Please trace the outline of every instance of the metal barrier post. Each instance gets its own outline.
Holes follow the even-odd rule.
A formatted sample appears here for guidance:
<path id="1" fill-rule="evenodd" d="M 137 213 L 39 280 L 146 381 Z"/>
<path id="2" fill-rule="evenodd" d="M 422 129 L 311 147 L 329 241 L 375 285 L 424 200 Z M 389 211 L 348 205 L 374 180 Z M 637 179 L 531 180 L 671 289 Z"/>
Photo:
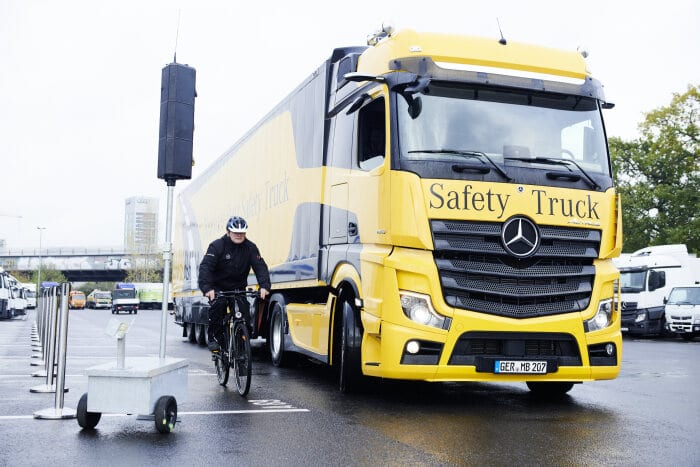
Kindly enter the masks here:
<path id="1" fill-rule="evenodd" d="M 55 388 L 55 403 L 54 407 L 41 410 L 34 413 L 34 417 L 40 419 L 67 419 L 76 417 L 76 410 L 64 408 L 64 392 L 66 392 L 65 385 L 65 371 L 67 351 L 68 315 L 68 298 L 70 291 L 70 283 L 61 283 L 61 289 L 60 322 L 58 345 L 58 361 L 57 378 Z"/>
<path id="2" fill-rule="evenodd" d="M 56 352 L 58 317 L 58 311 L 56 307 L 57 303 L 57 287 L 52 287 L 52 291 L 49 309 L 49 328 L 47 334 L 49 336 L 48 343 L 46 347 L 45 358 L 45 367 L 44 371 L 46 378 L 46 384 L 35 386 L 30 388 L 30 392 L 47 393 L 56 392 L 56 387 L 54 380 L 54 376 L 56 357 Z M 36 372 L 31 376 L 42 376 L 40 372 Z M 66 307 L 67 305 L 67 296 L 66 299 Z"/>
<path id="3" fill-rule="evenodd" d="M 41 323 L 43 314 L 42 310 L 43 304 L 43 299 L 40 292 L 37 296 L 37 300 L 36 315 L 34 323 L 32 327 L 32 333 L 31 337 L 32 343 L 32 353 L 31 358 L 43 360 L 43 349 L 41 335 Z M 42 363 L 39 361 L 33 361 L 29 364 L 33 366 L 38 366 Z"/>
<path id="4" fill-rule="evenodd" d="M 42 356 L 40 361 L 34 361 L 30 362 L 30 366 L 41 366 L 46 367 L 47 365 L 48 352 L 50 341 L 49 323 L 51 318 L 52 294 L 56 291 L 52 288 L 42 290 L 43 294 L 41 318 L 40 335 L 42 342 Z M 42 369 L 32 373 L 32 377 L 47 377 L 46 369 Z"/>

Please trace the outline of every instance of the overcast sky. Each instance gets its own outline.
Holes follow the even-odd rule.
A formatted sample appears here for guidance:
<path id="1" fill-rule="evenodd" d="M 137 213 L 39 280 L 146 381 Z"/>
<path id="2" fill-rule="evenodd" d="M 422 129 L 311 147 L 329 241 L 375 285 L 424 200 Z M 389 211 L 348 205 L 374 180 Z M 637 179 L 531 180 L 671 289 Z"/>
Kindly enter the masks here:
<path id="1" fill-rule="evenodd" d="M 399 29 L 466 34 L 498 38 L 497 17 L 506 39 L 573 50 L 582 45 L 590 51 L 589 64 L 595 76 L 604 83 L 607 99 L 617 106 L 605 112 L 608 135 L 634 139 L 644 113 L 669 104 L 673 93 L 683 93 L 689 84 L 700 85 L 700 1 L 680 0 L 623 2 L 591 0 L 586 2 L 505 0 L 472 1 L 468 0 L 443 1 L 383 0 L 372 2 L 311 1 L 161 0 L 80 1 L 0 0 L 0 236 L 9 248 L 38 248 L 41 225 L 43 247 L 82 246 L 122 246 L 125 199 L 131 196 L 160 197 L 161 217 L 165 216 L 166 184 L 156 178 L 161 68 L 172 61 L 180 12 L 177 60 L 196 68 L 198 97 L 195 104 L 194 169 L 195 178 L 327 58 L 335 46 L 365 45 L 366 36 L 388 19 Z M 190 182 L 180 181 L 176 192 Z"/>

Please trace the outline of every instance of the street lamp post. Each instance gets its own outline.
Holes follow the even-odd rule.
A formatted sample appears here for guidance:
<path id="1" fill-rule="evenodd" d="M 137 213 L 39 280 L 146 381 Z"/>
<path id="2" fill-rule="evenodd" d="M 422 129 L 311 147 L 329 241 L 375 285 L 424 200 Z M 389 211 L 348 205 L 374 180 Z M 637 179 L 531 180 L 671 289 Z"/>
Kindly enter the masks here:
<path id="1" fill-rule="evenodd" d="M 39 263 L 37 285 L 38 290 L 42 289 L 41 288 L 41 278 L 42 258 L 42 236 L 43 230 L 47 229 L 44 227 L 36 227 L 39 232 Z"/>

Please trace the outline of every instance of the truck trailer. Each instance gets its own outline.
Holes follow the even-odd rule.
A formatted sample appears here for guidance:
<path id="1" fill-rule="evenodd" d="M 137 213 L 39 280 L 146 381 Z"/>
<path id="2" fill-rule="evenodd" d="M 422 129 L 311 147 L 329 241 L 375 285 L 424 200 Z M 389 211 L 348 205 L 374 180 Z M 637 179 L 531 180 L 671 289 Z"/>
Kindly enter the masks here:
<path id="1" fill-rule="evenodd" d="M 329 58 L 214 163 L 191 182 L 178 197 L 174 235 L 173 284 L 176 322 L 183 326 L 183 335 L 205 336 L 207 301 L 198 289 L 198 267 L 209 242 L 224 234 L 226 219 L 237 214 L 249 221 L 248 237 L 257 244 L 270 268 L 273 292 L 266 302 L 256 307 L 254 333 L 268 341 L 273 364 L 282 365 L 293 355 L 302 355 L 337 368 L 341 392 L 359 388 L 371 377 L 408 380 L 526 382 L 531 391 L 548 395 L 566 393 L 576 383 L 617 377 L 621 360 L 620 313 L 614 305 L 614 283 L 620 276 L 611 259 L 621 254 L 622 230 L 619 202 L 614 187 L 601 109 L 613 107 L 604 98 L 602 85 L 589 74 L 583 54 L 487 38 L 384 29 L 370 37 L 367 46 L 336 48 Z"/>

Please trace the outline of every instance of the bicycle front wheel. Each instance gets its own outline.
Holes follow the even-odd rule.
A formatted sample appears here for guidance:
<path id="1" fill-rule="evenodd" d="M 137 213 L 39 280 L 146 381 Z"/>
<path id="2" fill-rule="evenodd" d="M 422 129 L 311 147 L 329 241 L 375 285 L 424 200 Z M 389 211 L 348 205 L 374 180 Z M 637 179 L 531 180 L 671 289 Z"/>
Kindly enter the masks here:
<path id="1" fill-rule="evenodd" d="M 244 323 L 240 322 L 235 324 L 233 346 L 234 373 L 235 383 L 238 391 L 241 396 L 246 396 L 250 388 L 252 368 L 252 355 L 248 330 Z"/>

